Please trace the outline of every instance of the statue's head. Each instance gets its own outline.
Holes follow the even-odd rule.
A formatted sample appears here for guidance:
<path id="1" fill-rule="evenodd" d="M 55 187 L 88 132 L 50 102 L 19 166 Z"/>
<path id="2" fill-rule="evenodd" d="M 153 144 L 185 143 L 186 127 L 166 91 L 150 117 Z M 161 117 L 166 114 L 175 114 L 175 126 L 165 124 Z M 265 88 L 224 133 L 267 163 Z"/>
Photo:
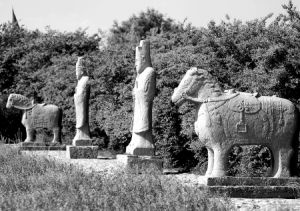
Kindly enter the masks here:
<path id="1" fill-rule="evenodd" d="M 143 72 L 145 68 L 149 67 L 153 67 L 152 66 L 150 55 L 150 42 L 147 40 L 141 40 L 139 46 L 136 47 L 136 56 L 135 65 L 137 73 L 139 74 Z"/>
<path id="2" fill-rule="evenodd" d="M 185 100 L 184 95 L 185 94 L 192 97 L 197 97 L 199 89 L 205 84 L 205 80 L 209 79 L 210 75 L 207 70 L 201 69 L 195 68 L 197 67 L 192 67 L 192 68 L 188 70 L 182 79 L 177 88 L 175 88 L 172 97 L 172 102 L 178 105 L 182 104 Z"/>
<path id="3" fill-rule="evenodd" d="M 84 57 L 78 57 L 78 59 L 76 63 L 76 77 L 78 81 L 82 76 L 83 76 L 87 75 L 86 64 L 85 66 L 85 61 Z"/>

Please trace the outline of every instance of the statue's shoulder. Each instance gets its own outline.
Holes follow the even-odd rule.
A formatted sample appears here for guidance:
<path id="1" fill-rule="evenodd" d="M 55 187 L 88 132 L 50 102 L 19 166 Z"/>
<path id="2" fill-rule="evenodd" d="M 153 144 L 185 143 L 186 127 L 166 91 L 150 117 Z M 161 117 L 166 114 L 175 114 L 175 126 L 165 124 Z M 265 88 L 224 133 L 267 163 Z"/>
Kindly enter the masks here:
<path id="1" fill-rule="evenodd" d="M 150 75 L 155 74 L 155 72 L 153 68 L 154 67 L 149 67 L 145 68 L 146 69 L 142 72 L 146 75 Z"/>
<path id="2" fill-rule="evenodd" d="M 83 83 L 88 83 L 89 79 L 89 77 L 87 76 L 83 76 L 81 79 Z"/>
<path id="3" fill-rule="evenodd" d="M 83 76 L 80 80 L 79 85 L 80 83 L 80 86 L 84 87 L 89 86 L 90 81 L 89 83 L 89 77 L 87 76 Z"/>
<path id="4" fill-rule="evenodd" d="M 154 80 L 152 79 L 155 78 L 155 72 L 153 68 L 152 67 L 148 67 L 144 69 L 142 73 L 140 73 L 137 79 L 139 82 L 140 83 L 145 83 L 149 81 L 150 81 Z"/>
<path id="5" fill-rule="evenodd" d="M 153 79 L 151 78 L 155 78 L 155 72 L 153 68 L 151 67 L 147 67 L 143 72 L 143 76 L 146 81 L 151 80 Z"/>

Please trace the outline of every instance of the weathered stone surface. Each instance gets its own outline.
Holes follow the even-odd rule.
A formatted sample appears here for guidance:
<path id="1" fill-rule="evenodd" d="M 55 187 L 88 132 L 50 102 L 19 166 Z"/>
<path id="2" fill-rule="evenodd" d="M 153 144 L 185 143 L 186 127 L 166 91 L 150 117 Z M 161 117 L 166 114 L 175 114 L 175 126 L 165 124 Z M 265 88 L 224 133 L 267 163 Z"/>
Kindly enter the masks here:
<path id="1" fill-rule="evenodd" d="M 129 153 L 133 155 L 142 156 L 150 156 L 154 155 L 155 151 L 153 147 L 152 149 L 152 146 L 151 146 L 147 148 L 143 148 L 139 147 L 142 145 L 137 145 L 137 146 L 132 144 L 132 145 L 127 146 L 126 151 L 128 153 Z"/>
<path id="2" fill-rule="evenodd" d="M 63 145 L 59 146 L 48 146 L 47 150 L 51 151 L 60 150 L 65 151 L 66 149 L 66 145 Z"/>
<path id="3" fill-rule="evenodd" d="M 96 159 L 98 154 L 98 147 L 96 146 L 69 146 L 71 145 L 67 146 L 66 151 L 67 158 L 74 159 Z"/>
<path id="4" fill-rule="evenodd" d="M 106 150 L 101 149 L 103 150 L 99 150 L 98 154 L 97 159 L 107 160 L 111 160 L 116 159 L 116 153 L 115 155 L 114 151 Z"/>
<path id="5" fill-rule="evenodd" d="M 75 108 L 76 116 L 76 134 L 73 140 L 73 145 L 76 146 L 84 146 L 91 145 L 90 142 L 91 142 L 89 124 L 89 104 L 90 90 L 89 77 L 88 77 L 84 59 L 83 57 L 79 57 L 77 62 L 76 65 L 76 77 L 78 81 L 75 92 L 74 97 Z"/>
<path id="6" fill-rule="evenodd" d="M 6 107 L 9 108 L 13 107 L 19 109 L 23 110 L 22 123 L 26 129 L 26 137 L 25 142 L 36 142 L 35 134 L 37 129 L 42 128 L 47 128 L 53 130 L 53 138 L 52 143 L 61 143 L 61 132 L 62 112 L 60 108 L 55 105 L 47 104 L 35 104 L 24 96 L 17 94 L 10 94 L 7 103 Z"/>
<path id="7" fill-rule="evenodd" d="M 18 148 L 23 151 L 33 151 L 38 150 L 36 151 L 45 150 L 62 150 L 62 151 L 66 150 L 66 145 L 56 144 L 51 143 L 47 143 L 29 142 L 23 142 L 19 144 L 18 143 Z"/>
<path id="8" fill-rule="evenodd" d="M 206 189 L 214 193 L 226 194 L 230 197 L 241 198 L 300 198 L 300 178 L 294 177 L 287 178 L 283 178 L 249 177 L 210 177 L 200 176 L 198 179 L 199 184 L 206 185 L 200 188 Z"/>
<path id="9" fill-rule="evenodd" d="M 299 186 L 300 188 L 300 178 L 298 177 L 277 178 L 267 177 L 212 177 L 200 176 L 198 181 L 202 184 L 209 186 L 243 186 L 241 185 L 248 186 Z"/>
<path id="10" fill-rule="evenodd" d="M 92 139 L 87 139 L 83 140 L 79 139 L 77 140 L 73 140 L 73 145 L 76 146 L 92 146 Z"/>
<path id="11" fill-rule="evenodd" d="M 285 99 L 274 97 L 261 96 L 257 93 L 252 94 L 231 90 L 227 91 L 223 90 L 216 80 L 208 71 L 202 69 L 190 68 L 185 75 L 179 85 L 174 91 L 172 96 L 172 100 L 175 104 L 180 105 L 186 101 L 189 101 L 200 105 L 196 115 L 195 129 L 200 141 L 205 145 L 208 151 L 208 167 L 206 172 L 206 176 L 217 177 L 221 177 L 226 175 L 228 171 L 228 154 L 234 145 L 262 145 L 268 147 L 273 156 L 273 161 L 271 176 L 276 177 L 287 177 L 296 175 L 297 165 L 297 154 L 298 140 L 293 137 L 298 137 L 298 126 L 297 124 L 298 112 L 293 103 Z"/>
<path id="12" fill-rule="evenodd" d="M 229 197 L 236 198 L 284 198 L 289 199 L 300 198 L 300 188 L 298 187 L 282 186 L 206 186 L 202 186 L 201 189 L 204 189 L 210 191 L 211 193 L 224 194 L 225 194 Z"/>
<path id="13" fill-rule="evenodd" d="M 47 146 L 46 143 L 36 142 L 21 142 L 19 145 L 23 147 L 28 146 Z"/>
<path id="14" fill-rule="evenodd" d="M 124 154 L 118 154 L 116 157 L 117 160 L 125 164 L 127 168 L 131 168 L 139 171 L 140 170 L 145 169 L 150 167 L 154 167 L 161 171 L 162 171 L 163 165 L 163 161 L 159 157 L 153 156 L 140 156 Z"/>
<path id="15" fill-rule="evenodd" d="M 59 151 L 64 151 L 66 150 L 66 146 L 64 145 L 60 145 L 62 146 L 20 146 L 19 149 L 23 151 L 45 151 L 43 150 L 52 151 L 57 150 L 57 151 L 61 150 Z"/>
<path id="16" fill-rule="evenodd" d="M 78 57 L 78 60 L 76 64 L 76 77 L 78 81 L 75 92 L 74 96 L 74 100 L 76 116 L 76 133 L 74 139 L 73 137 L 72 146 L 67 146 L 67 157 L 73 159 L 96 159 L 98 154 L 98 146 L 92 146 L 92 141 L 90 137 L 89 120 L 89 105 L 90 89 L 89 78 L 87 74 L 87 70 L 85 65 L 85 61 L 83 57 Z"/>
<path id="17" fill-rule="evenodd" d="M 152 137 L 152 106 L 155 93 L 156 80 L 155 76 L 155 72 L 152 67 L 150 55 L 150 42 L 148 41 L 141 40 L 140 45 L 136 49 L 136 62 L 135 62 L 137 74 L 135 85 L 133 90 L 134 106 L 134 110 L 132 130 L 132 138 L 130 144 L 127 146 L 126 151 L 127 154 L 138 155 L 154 155 L 154 147 Z"/>

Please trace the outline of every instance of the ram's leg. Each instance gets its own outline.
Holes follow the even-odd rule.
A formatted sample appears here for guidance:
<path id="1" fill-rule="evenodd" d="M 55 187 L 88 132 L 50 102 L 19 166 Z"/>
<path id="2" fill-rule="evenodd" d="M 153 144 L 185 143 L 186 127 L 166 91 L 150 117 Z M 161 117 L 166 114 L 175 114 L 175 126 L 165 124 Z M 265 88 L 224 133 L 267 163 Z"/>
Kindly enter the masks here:
<path id="1" fill-rule="evenodd" d="M 58 126 L 58 128 L 53 128 L 53 138 L 52 143 L 61 143 L 61 130 Z"/>

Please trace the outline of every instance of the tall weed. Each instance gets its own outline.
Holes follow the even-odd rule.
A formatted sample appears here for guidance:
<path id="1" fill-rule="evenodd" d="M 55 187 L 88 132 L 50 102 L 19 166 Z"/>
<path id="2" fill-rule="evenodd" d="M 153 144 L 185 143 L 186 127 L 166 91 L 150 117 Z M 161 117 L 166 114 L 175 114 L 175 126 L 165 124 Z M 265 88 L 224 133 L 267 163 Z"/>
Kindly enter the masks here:
<path id="1" fill-rule="evenodd" d="M 2 145 L 0 149 L 0 210 L 224 210 L 228 210 L 232 208 L 228 201 L 222 198 L 215 198 L 207 193 L 194 187 L 185 186 L 176 180 L 169 177 L 165 177 L 155 171 L 150 171 L 139 174 L 135 174 L 124 171 L 117 171 L 109 174 L 92 172 L 88 173 L 77 167 L 65 164 L 57 163 L 53 160 L 45 158 L 21 155 L 17 149 Z"/>

